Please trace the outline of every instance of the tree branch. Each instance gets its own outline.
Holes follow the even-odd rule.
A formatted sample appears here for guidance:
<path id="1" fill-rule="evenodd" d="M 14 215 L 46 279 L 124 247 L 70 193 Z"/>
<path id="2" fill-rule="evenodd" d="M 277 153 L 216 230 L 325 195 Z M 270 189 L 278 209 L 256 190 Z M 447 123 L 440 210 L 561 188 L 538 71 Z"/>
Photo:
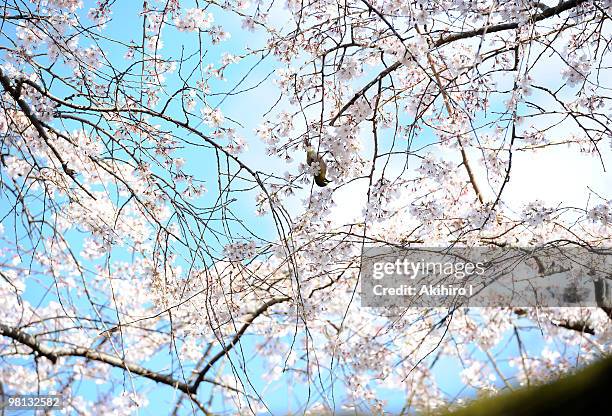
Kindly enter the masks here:
<path id="1" fill-rule="evenodd" d="M 192 392 L 187 384 L 175 379 L 169 375 L 161 374 L 150 370 L 137 364 L 128 362 L 112 355 L 84 347 L 64 348 L 54 348 L 46 346 L 39 342 L 36 337 L 16 328 L 0 323 L 0 335 L 3 335 L 31 348 L 35 353 L 48 359 L 55 365 L 59 357 L 83 357 L 92 360 L 105 363 L 115 367 L 124 369 L 132 373 L 172 387 L 190 395 Z"/>
<path id="2" fill-rule="evenodd" d="M 32 349 L 37 356 L 42 356 L 48 359 L 55 365 L 59 357 L 81 357 L 108 364 L 114 367 L 121 368 L 129 372 L 172 387 L 184 392 L 191 397 L 196 395 L 199 385 L 204 381 L 216 383 L 205 378 L 208 371 L 239 342 L 241 338 L 255 319 L 268 310 L 271 306 L 288 301 L 291 297 L 281 297 L 270 300 L 246 316 L 246 320 L 228 344 L 224 345 L 223 349 L 213 356 L 199 373 L 197 377 L 191 385 L 175 379 L 171 376 L 152 371 L 135 363 L 131 363 L 112 355 L 85 347 L 63 348 L 53 348 L 44 345 L 33 336 L 20 329 L 0 323 L 0 335 L 10 338 Z"/>
<path id="3" fill-rule="evenodd" d="M 457 33 L 441 37 L 433 43 L 433 47 L 440 47 L 459 40 L 466 39 L 476 36 L 519 28 L 519 23 L 504 23 L 491 26 L 484 26 L 475 30 Z M 374 79 L 369 82 L 350 99 L 338 112 L 330 121 L 331 127 L 341 117 L 346 110 L 350 107 L 374 85 L 380 80 L 384 78 L 394 71 L 404 65 L 401 61 L 396 61 L 378 74 Z M 533 16 L 532 21 L 537 22 L 558 15 L 579 5 L 586 2 L 588 0 L 572 0 L 559 3 L 556 7 L 549 8 Z"/>
<path id="4" fill-rule="evenodd" d="M 207 372 L 212 368 L 214 364 L 224 356 L 227 355 L 238 342 L 255 319 L 269 309 L 272 306 L 292 299 L 288 297 L 283 297 L 279 298 L 275 298 L 265 303 L 256 310 L 248 315 L 246 321 L 228 344 L 224 345 L 223 349 L 213 356 L 199 373 L 191 386 L 191 392 L 195 393 L 203 380 Z"/>

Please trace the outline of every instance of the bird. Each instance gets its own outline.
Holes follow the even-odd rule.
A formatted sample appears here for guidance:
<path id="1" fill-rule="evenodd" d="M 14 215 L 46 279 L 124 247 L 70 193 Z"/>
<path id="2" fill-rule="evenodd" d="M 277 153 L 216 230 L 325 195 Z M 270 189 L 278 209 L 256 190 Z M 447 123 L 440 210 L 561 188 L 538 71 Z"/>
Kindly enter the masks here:
<path id="1" fill-rule="evenodd" d="M 307 156 L 306 161 L 309 166 L 316 162 L 318 163 L 319 169 L 318 173 L 314 175 L 314 180 L 316 184 L 320 187 L 324 187 L 331 182 L 326 177 L 327 166 L 321 156 L 316 152 L 314 148 L 308 146 L 307 151 Z"/>

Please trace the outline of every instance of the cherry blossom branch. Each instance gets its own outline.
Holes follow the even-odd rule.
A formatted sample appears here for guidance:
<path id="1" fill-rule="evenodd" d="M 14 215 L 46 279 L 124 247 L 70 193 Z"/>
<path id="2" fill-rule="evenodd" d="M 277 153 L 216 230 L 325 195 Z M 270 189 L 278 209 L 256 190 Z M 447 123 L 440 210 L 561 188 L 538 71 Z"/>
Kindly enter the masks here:
<path id="1" fill-rule="evenodd" d="M 68 164 L 64 160 L 56 148 L 51 144 L 50 139 L 42 124 L 34 114 L 27 103 L 23 99 L 21 96 L 21 82 L 14 88 L 11 86 L 10 79 L 6 76 L 0 67 L 0 83 L 4 89 L 13 99 L 19 106 L 23 113 L 31 123 L 39 135 L 60 163 L 64 173 L 68 176 L 86 193 L 93 199 L 97 199 L 84 187 L 79 183 L 75 176 L 76 174 L 74 170 L 68 167 Z"/>
<path id="2" fill-rule="evenodd" d="M 559 327 L 579 332 L 580 333 L 584 333 L 592 335 L 595 335 L 595 329 L 586 322 L 575 322 L 564 319 L 559 321 L 552 321 L 553 324 Z"/>
<path id="3" fill-rule="evenodd" d="M 128 362 L 118 357 L 91 349 L 86 347 L 64 348 L 52 348 L 44 345 L 37 340 L 36 337 L 20 329 L 0 323 L 0 335 L 10 338 L 32 349 L 37 355 L 49 359 L 53 364 L 57 364 L 59 357 L 81 357 L 113 366 L 154 381 L 177 389 L 186 394 L 206 414 L 210 414 L 196 398 L 197 388 L 195 384 L 191 386 L 184 382 L 175 379 L 171 376 L 152 371 L 144 367 L 134 363 Z M 287 300 L 289 298 L 281 298 L 269 302 L 253 313 L 250 318 L 249 324 L 266 309 L 274 304 Z M 220 383 L 215 380 L 203 377 L 199 379 L 198 385 L 205 382 L 243 394 L 243 392 L 235 388 Z M 237 334 L 238 338 L 246 331 L 247 324 L 240 330 L 243 332 Z M 216 362 L 220 357 L 216 358 L 212 357 Z M 235 341 L 231 345 L 235 345 Z"/>
<path id="4" fill-rule="evenodd" d="M 199 373 L 190 387 L 190 392 L 195 393 L 199 386 L 204 379 L 206 374 L 214 365 L 218 361 L 224 356 L 228 354 L 239 341 L 246 331 L 256 318 L 268 310 L 271 306 L 291 300 L 289 297 L 282 297 L 278 298 L 275 298 L 265 303 L 256 310 L 249 314 L 245 322 L 229 343 L 223 346 L 223 349 L 213 356 L 207 363 Z"/>
<path id="5" fill-rule="evenodd" d="M 84 347 L 66 348 L 54 348 L 48 347 L 39 342 L 36 337 L 16 328 L 0 323 L 0 334 L 29 347 L 39 355 L 49 359 L 55 365 L 60 357 L 83 357 L 88 359 L 105 363 L 117 368 L 121 368 L 130 372 L 147 378 L 152 380 L 175 388 L 188 394 L 192 394 L 190 387 L 185 383 L 175 379 L 168 375 L 161 374 L 150 370 L 137 364 L 128 362 L 112 355 Z"/>
<path id="6" fill-rule="evenodd" d="M 223 153 L 251 176 L 262 191 L 267 197 L 269 207 L 274 219 L 279 237 L 283 242 L 289 253 L 293 252 L 290 247 L 289 240 L 286 235 L 283 220 L 287 221 L 289 217 L 282 207 L 276 205 L 260 175 L 235 155 L 211 138 L 192 126 L 186 121 L 181 121 L 167 115 L 144 107 L 135 108 L 127 107 L 123 108 L 113 107 L 97 107 L 74 104 L 56 97 L 36 83 L 28 79 L 20 78 L 16 82 L 29 85 L 42 95 L 61 105 L 77 110 L 107 113 L 135 113 L 144 114 L 159 118 L 183 128 L 199 137 L 218 151 Z M 60 161 L 66 173 L 91 197 L 95 200 L 96 198 L 76 180 L 74 171 L 70 170 L 57 151 L 50 143 L 40 120 L 29 110 L 29 106 L 20 97 L 15 98 L 15 93 L 10 85 L 10 79 L 0 70 L 0 79 L 5 89 L 17 100 L 22 110 L 38 131 Z M 129 185 L 119 177 L 117 177 L 129 189 Z M 137 195 L 132 191 L 133 196 Z M 100 166 L 106 170 L 105 166 Z"/>
<path id="7" fill-rule="evenodd" d="M 484 199 L 478 185 L 467 156 L 463 143 L 459 137 L 457 139 L 459 143 L 461 158 L 462 156 L 462 163 L 466 170 L 471 185 L 480 203 L 484 204 Z M 444 101 L 447 112 L 450 117 L 451 117 L 455 114 L 448 95 L 440 78 L 439 72 L 437 70 L 431 54 L 427 51 L 427 59 L 434 76 L 434 77 Z"/>
<path id="8" fill-rule="evenodd" d="M 475 30 L 462 32 L 442 37 L 433 43 L 434 48 L 440 47 L 456 41 L 470 38 L 481 35 L 515 29 L 519 28 L 519 22 L 515 23 L 506 23 L 489 26 L 485 26 Z M 346 103 L 341 108 L 331 120 L 329 125 L 333 126 L 338 119 L 362 96 L 373 86 L 380 80 L 383 79 L 396 70 L 404 65 L 399 60 L 390 65 L 382 71 L 362 88 Z M 560 14 L 565 11 L 572 9 L 588 0 L 568 0 L 559 4 L 533 16 L 531 20 L 537 22 Z"/>
<path id="9" fill-rule="evenodd" d="M 524 23 L 514 22 L 512 23 L 507 23 L 481 27 L 481 28 L 470 31 L 462 32 L 440 38 L 436 43 L 437 47 L 459 40 L 470 38 L 475 36 L 515 29 Z M 531 17 L 532 22 L 537 22 L 555 16 L 572 9 L 591 0 L 568 0 L 570 1 L 560 2 L 556 7 L 551 7 Z"/>
<path id="10" fill-rule="evenodd" d="M 196 135 L 217 150 L 221 152 L 236 163 L 239 167 L 249 173 L 263 193 L 267 196 L 268 204 L 273 215 L 274 220 L 277 226 L 279 236 L 283 241 L 289 252 L 291 252 L 287 238 L 283 233 L 284 228 L 282 224 L 283 218 L 287 219 L 289 217 L 282 211 L 282 207 L 276 205 L 267 188 L 257 172 L 243 162 L 235 155 L 211 138 L 189 124 L 188 121 L 181 121 L 167 115 L 162 112 L 158 112 L 145 107 L 133 108 L 128 106 L 124 108 L 112 107 L 98 107 L 78 105 L 61 99 L 53 95 L 48 91 L 36 83 L 28 79 L 19 79 L 19 82 L 30 86 L 46 97 L 57 103 L 76 110 L 106 113 L 138 113 L 160 118 L 177 126 L 183 128 Z M 5 76 L 5 79 L 10 89 L 10 79 Z M 37 120 L 32 113 L 30 119 Z M 43 133 L 44 129 L 40 126 Z M 89 194 L 88 190 L 84 190 Z M 61 119 L 61 112 L 59 115 Z"/>
<path id="11" fill-rule="evenodd" d="M 566 319 L 551 319 L 550 323 L 555 326 L 569 330 L 578 332 L 582 334 L 586 334 L 595 335 L 595 329 L 585 320 L 577 321 L 573 321 Z M 516 308 L 512 311 L 518 316 L 524 316 L 528 313 L 527 309 L 523 308 Z"/>
<path id="12" fill-rule="evenodd" d="M 466 153 L 465 148 L 460 138 L 458 138 L 460 148 L 460 152 L 462 159 L 462 163 L 467 172 L 470 183 L 475 192 L 480 203 L 484 203 L 484 199 L 478 185 Z M 428 50 L 427 55 L 427 59 L 443 99 L 449 116 L 453 116 L 454 112 L 448 96 L 430 52 Z M 366 4 L 370 10 L 374 11 L 384 22 L 399 40 L 403 43 L 404 40 L 393 26 L 379 10 L 371 5 L 368 1 L 362 0 L 362 2 Z M 415 26 L 418 33 L 421 34 L 421 32 L 417 26 Z M 380 93 L 380 83 L 382 79 L 379 79 L 379 95 Z M 374 109 L 376 112 L 376 105 Z"/>
<path id="13" fill-rule="evenodd" d="M 248 315 L 244 323 L 228 344 L 208 361 L 191 385 L 174 379 L 170 376 L 154 372 L 134 363 L 129 363 L 115 356 L 83 347 L 69 348 L 51 348 L 42 344 L 33 336 L 19 329 L 0 323 L 0 335 L 11 338 L 20 343 L 29 347 L 39 355 L 47 358 L 55 365 L 59 357 L 66 356 L 83 357 L 124 369 L 130 372 L 176 388 L 189 395 L 194 395 L 202 382 L 208 380 L 204 377 L 210 369 L 237 344 L 255 319 L 268 310 L 271 306 L 291 300 L 289 297 L 281 297 L 270 300 Z"/>

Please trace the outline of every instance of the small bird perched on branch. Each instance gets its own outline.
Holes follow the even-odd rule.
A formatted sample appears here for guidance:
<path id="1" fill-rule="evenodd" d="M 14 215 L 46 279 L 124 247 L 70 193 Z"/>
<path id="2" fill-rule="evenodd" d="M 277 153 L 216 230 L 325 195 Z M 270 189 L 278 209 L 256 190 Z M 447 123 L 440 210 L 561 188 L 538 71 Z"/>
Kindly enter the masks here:
<path id="1" fill-rule="evenodd" d="M 318 163 L 318 173 L 314 175 L 314 180 L 317 185 L 321 187 L 325 187 L 330 181 L 326 179 L 327 166 L 322 157 L 318 154 L 314 148 L 308 146 L 307 151 L 307 157 L 306 161 L 309 166 L 312 166 L 313 163 Z"/>

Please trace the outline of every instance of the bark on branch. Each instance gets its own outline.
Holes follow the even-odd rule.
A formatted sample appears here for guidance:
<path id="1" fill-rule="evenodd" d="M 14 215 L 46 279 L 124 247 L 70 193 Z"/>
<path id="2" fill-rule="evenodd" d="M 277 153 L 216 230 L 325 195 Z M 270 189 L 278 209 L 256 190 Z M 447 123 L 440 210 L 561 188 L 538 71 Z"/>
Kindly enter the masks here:
<path id="1" fill-rule="evenodd" d="M 48 359 L 55 364 L 60 357 L 83 357 L 92 360 L 108 364 L 114 367 L 121 368 L 132 373 L 175 388 L 187 394 L 191 393 L 189 386 L 185 383 L 175 379 L 169 375 L 162 374 L 150 370 L 137 364 L 128 362 L 118 357 L 91 349 L 85 347 L 63 348 L 54 348 L 44 345 L 33 336 L 20 329 L 16 328 L 0 323 L 0 334 L 16 341 L 32 349 L 38 356 L 42 356 Z"/>
<path id="2" fill-rule="evenodd" d="M 209 370 L 213 367 L 215 363 L 231 351 L 234 346 L 238 343 L 246 331 L 256 318 L 268 310 L 271 306 L 288 301 L 292 298 L 287 297 L 281 297 L 279 298 L 275 298 L 265 303 L 256 310 L 249 314 L 245 322 L 228 344 L 224 345 L 222 350 L 212 357 L 200 372 L 194 381 L 191 387 L 194 394 Z"/>
<path id="3" fill-rule="evenodd" d="M 519 22 L 515 23 L 506 23 L 489 26 L 484 26 L 478 29 L 462 32 L 441 37 L 431 45 L 435 48 L 443 46 L 456 41 L 471 38 L 476 36 L 519 28 Z M 397 61 L 382 71 L 373 79 L 369 82 L 350 99 L 329 122 L 332 127 L 338 119 L 362 96 L 374 85 L 380 80 L 384 78 L 399 68 L 403 65 L 401 61 Z M 563 12 L 574 8 L 583 3 L 589 0 L 571 0 L 559 3 L 556 7 L 551 7 L 533 16 L 531 20 L 537 22 L 555 16 L 559 15 Z"/>
<path id="4" fill-rule="evenodd" d="M 118 357 L 86 347 L 73 347 L 69 348 L 51 347 L 45 345 L 33 335 L 26 332 L 21 329 L 0 323 L 0 334 L 32 349 L 35 354 L 49 359 L 55 365 L 60 357 L 81 357 L 107 364 L 125 370 L 129 372 L 175 388 L 194 398 L 202 382 L 209 382 L 217 384 L 214 380 L 210 380 L 205 377 L 208 371 L 237 344 L 255 319 L 267 311 L 271 306 L 288 301 L 290 297 L 278 297 L 270 300 L 251 313 L 247 314 L 245 322 L 236 333 L 229 343 L 225 344 L 221 350 L 210 359 L 191 384 L 176 379 L 171 376 L 150 370 L 138 364 L 126 361 Z"/>

